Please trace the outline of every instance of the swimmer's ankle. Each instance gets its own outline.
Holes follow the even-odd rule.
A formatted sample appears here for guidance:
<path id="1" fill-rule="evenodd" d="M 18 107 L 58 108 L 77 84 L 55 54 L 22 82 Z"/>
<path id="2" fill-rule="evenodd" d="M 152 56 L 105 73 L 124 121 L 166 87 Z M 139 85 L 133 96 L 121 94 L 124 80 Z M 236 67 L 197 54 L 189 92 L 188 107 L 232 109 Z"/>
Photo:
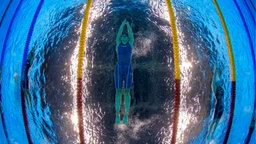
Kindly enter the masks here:
<path id="1" fill-rule="evenodd" d="M 126 124 L 128 123 L 128 118 L 129 120 L 128 115 L 128 113 L 125 113 L 123 119 L 123 123 Z"/>
<path id="2" fill-rule="evenodd" d="M 116 114 L 116 116 L 115 123 L 118 124 L 120 123 L 120 114 Z"/>

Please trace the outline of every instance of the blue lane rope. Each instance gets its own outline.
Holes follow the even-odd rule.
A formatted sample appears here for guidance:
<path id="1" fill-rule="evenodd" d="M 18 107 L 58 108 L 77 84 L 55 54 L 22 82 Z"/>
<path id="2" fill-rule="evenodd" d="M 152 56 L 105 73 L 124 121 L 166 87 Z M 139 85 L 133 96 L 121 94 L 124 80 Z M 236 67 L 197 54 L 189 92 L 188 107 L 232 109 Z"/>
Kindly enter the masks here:
<path id="1" fill-rule="evenodd" d="M 2 85 L 1 87 L 2 81 L 2 74 L 3 60 L 7 45 L 7 42 L 9 38 L 10 34 L 11 28 L 13 25 L 14 20 L 17 15 L 18 12 L 21 6 L 23 0 L 20 0 L 20 1 L 15 11 L 13 16 L 12 16 L 10 24 L 8 28 L 7 33 L 4 40 L 4 44 L 1 56 L 0 63 L 0 68 L 1 66 L 0 71 L 1 77 L 0 82 L 1 80 L 0 85 L 0 105 L 2 105 Z M 1 112 L 1 116 L 2 124 L 4 131 L 5 136 L 8 142 L 9 144 L 10 142 L 7 131 L 5 122 L 4 113 L 2 109 Z"/>
<path id="2" fill-rule="evenodd" d="M 3 19 L 4 19 L 7 12 L 12 2 L 12 0 L 10 0 L 4 12 L 4 13 L 1 18 L 0 23 L 0 27 L 2 25 Z"/>
<path id="3" fill-rule="evenodd" d="M 254 10 L 256 10 L 254 3 L 253 4 L 252 0 L 250 0 L 251 5 L 253 6 Z"/>
<path id="4" fill-rule="evenodd" d="M 256 73 L 255 57 L 255 54 L 253 48 L 253 44 L 251 36 L 249 31 L 248 26 L 240 8 L 237 2 L 237 0 L 234 0 L 234 2 L 239 12 L 240 16 L 242 19 L 243 24 L 245 28 L 247 36 L 249 40 L 250 48 L 252 57 L 253 65 L 254 73 L 255 75 Z M 244 143 L 249 143 L 250 140 L 254 129 L 253 125 L 255 122 L 255 117 L 256 101 L 256 96 L 254 96 L 255 100 L 254 101 L 254 107 L 253 118 L 252 118 L 250 126 L 248 136 L 247 134 L 246 142 Z M 256 90 L 256 83 L 255 85 L 256 80 L 256 76 L 254 75 L 254 90 Z"/>
<path id="5" fill-rule="evenodd" d="M 247 1 L 245 0 L 245 3 L 251 17 L 254 23 L 255 26 L 255 18 L 253 13 L 250 7 L 249 6 Z M 253 6 L 252 2 L 251 5 Z M 255 6 L 254 9 L 255 11 Z"/>
<path id="6" fill-rule="evenodd" d="M 34 29 L 35 24 L 40 11 L 43 3 L 44 1 L 45 0 L 41 0 L 38 6 L 32 21 L 27 37 L 24 50 L 22 65 L 23 66 L 25 66 L 26 61 L 27 61 L 29 46 L 31 39 Z M 25 67 L 22 67 L 22 73 L 24 69 L 24 68 Z"/>
<path id="7" fill-rule="evenodd" d="M 28 84 L 26 83 L 26 77 L 27 79 L 26 72 L 27 67 L 26 64 L 28 55 L 29 45 L 31 41 L 32 36 L 34 29 L 35 24 L 43 3 L 44 1 L 45 0 L 41 0 L 37 8 L 35 13 L 31 24 L 29 30 L 26 41 L 24 51 L 22 65 L 21 89 L 21 98 L 22 110 L 23 116 L 27 137 L 29 144 L 33 144 L 30 131 L 29 126 L 28 118 L 26 110 L 26 100 L 25 95 L 22 88 L 24 87 L 28 87 Z M 25 83 L 22 82 L 24 82 L 25 80 Z"/>

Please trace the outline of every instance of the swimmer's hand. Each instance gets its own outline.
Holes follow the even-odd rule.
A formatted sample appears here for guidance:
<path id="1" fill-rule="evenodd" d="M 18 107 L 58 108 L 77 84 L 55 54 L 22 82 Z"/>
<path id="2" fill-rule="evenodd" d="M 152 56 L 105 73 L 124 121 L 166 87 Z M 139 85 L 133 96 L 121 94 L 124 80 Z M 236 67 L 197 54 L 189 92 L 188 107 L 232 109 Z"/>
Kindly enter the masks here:
<path id="1" fill-rule="evenodd" d="M 124 25 L 128 22 L 127 21 L 125 18 L 122 23 L 122 25 Z"/>
<path id="2" fill-rule="evenodd" d="M 126 20 L 125 24 L 128 25 L 129 25 L 129 22 Z"/>

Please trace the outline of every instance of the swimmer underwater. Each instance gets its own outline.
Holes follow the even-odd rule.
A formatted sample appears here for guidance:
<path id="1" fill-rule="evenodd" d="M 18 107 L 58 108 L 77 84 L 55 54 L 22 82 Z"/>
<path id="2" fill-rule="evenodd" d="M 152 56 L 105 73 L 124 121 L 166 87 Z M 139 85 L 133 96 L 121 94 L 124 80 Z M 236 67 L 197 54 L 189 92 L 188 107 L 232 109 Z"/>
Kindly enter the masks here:
<path id="1" fill-rule="evenodd" d="M 124 89 L 124 102 L 125 110 L 122 122 L 124 124 L 128 123 L 128 119 L 130 104 L 131 98 L 130 93 L 130 89 L 132 85 L 133 79 L 133 75 L 131 63 L 132 54 L 134 38 L 132 30 L 130 25 L 128 21 L 125 19 L 122 23 L 119 29 L 116 39 L 116 49 L 118 60 L 115 71 L 114 76 L 116 92 L 115 97 L 115 104 L 116 114 L 115 123 L 118 124 L 121 122 L 120 117 L 120 109 L 121 107 L 122 93 Z M 123 32 L 125 24 L 127 27 L 127 34 Z"/>

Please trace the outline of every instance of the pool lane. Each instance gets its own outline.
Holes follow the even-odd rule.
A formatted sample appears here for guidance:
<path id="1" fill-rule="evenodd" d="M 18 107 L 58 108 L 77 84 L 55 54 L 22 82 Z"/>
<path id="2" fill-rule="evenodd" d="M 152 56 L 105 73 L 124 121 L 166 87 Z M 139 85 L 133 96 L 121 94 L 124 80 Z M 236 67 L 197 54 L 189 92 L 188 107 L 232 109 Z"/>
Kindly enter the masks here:
<path id="1" fill-rule="evenodd" d="M 78 60 L 80 64 L 78 64 L 77 83 L 77 104 L 79 120 L 79 136 L 82 144 L 84 142 L 84 132 L 83 113 L 82 108 L 83 110 L 82 100 L 83 102 L 82 95 L 82 83 L 83 71 L 82 69 L 83 65 L 84 49 L 86 41 L 86 31 L 89 15 L 90 8 L 92 4 L 92 0 L 89 0 L 86 6 L 85 14 L 82 22 L 87 24 L 83 24 L 81 32 L 80 40 L 79 55 Z M 178 47 L 178 38 L 174 41 L 175 36 L 173 36 L 173 40 L 174 46 L 177 45 L 177 46 L 174 50 L 175 75 L 175 95 L 176 99 L 174 99 L 175 103 L 174 104 L 174 120 L 172 142 L 170 143 L 175 143 L 176 139 L 177 129 L 178 125 L 180 98 L 178 97 L 180 94 L 180 84 L 179 63 L 179 54 L 175 54 L 175 50 L 179 50 Z M 227 131 L 225 135 L 224 143 L 228 141 L 229 133 L 232 125 L 232 121 L 234 113 L 235 98 L 236 92 L 235 93 L 236 87 L 235 69 L 234 58 L 233 58 L 231 62 L 232 75 L 231 78 L 232 87 L 231 94 L 232 97 L 231 100 L 230 112 L 228 124 Z M 25 49 L 28 49 L 29 45 L 33 32 L 33 28 L 36 22 L 36 18 L 40 10 L 40 5 L 43 0 L 41 0 L 40 4 L 39 4 L 34 16 L 32 23 L 31 23 L 29 32 L 27 38 Z M 25 97 L 22 93 L 22 110 L 24 118 L 24 122 L 26 127 L 26 132 L 28 137 L 29 143 L 32 143 L 32 139 L 30 135 L 28 122 L 26 122 L 27 118 L 26 117 L 26 106 Z M 225 32 L 227 40 L 227 44 L 229 49 L 230 57 L 235 57 L 231 55 L 233 55 L 230 39 L 228 35 L 228 31 L 226 26 L 222 26 L 226 28 Z M 22 72 L 22 76 L 26 77 L 25 75 L 26 73 L 24 69 L 26 69 L 25 63 L 27 60 L 27 54 L 28 50 L 24 51 Z M 2 60 L 4 56 L 6 45 L 7 40 L 8 42 L 9 35 L 9 31 L 6 36 L 5 41 L 5 45 L 3 48 L 1 59 L 1 68 L 2 66 Z M 170 24 L 175 28 L 172 28 L 173 33 L 177 33 L 176 29 L 175 20 L 171 18 Z M 8 31 L 12 26 L 13 21 L 22 1 L 21 0 L 19 5 L 15 11 L 15 15 L 13 15 L 11 24 L 9 26 Z M 3 112 L 1 112 L 1 118 L 3 123 L 3 127 L 5 126 L 4 121 Z M 171 2 L 167 0 L 170 4 L 169 3 L 168 9 L 172 9 Z M 8 140 L 8 135 L 5 128 L 4 128 L 5 134 Z M 250 45 L 253 52 L 253 50 L 252 41 L 250 41 Z M 226 24 L 222 15 L 222 23 Z M 252 54 L 252 58 L 255 58 L 254 52 Z M 255 62 L 253 59 L 254 67 L 255 71 Z M 218 9 L 219 13 L 221 13 L 220 9 Z M 2 98 L 0 94 L 0 102 Z M 175 56 L 178 56 L 178 58 L 175 59 Z M 254 103 L 254 109 L 255 107 L 255 101 Z M 250 36 L 247 31 L 248 36 Z M 175 126 L 175 121 L 177 123 Z M 245 25 L 246 28 L 246 22 Z"/>

